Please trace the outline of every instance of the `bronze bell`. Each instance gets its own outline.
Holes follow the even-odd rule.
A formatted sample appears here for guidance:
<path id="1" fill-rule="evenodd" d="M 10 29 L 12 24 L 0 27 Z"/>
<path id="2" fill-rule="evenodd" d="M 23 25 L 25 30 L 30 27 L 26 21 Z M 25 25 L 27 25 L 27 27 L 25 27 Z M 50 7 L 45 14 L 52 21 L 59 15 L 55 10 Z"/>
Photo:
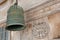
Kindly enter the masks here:
<path id="1" fill-rule="evenodd" d="M 16 5 L 18 4 L 16 2 L 14 5 L 10 7 L 7 13 L 7 20 L 6 25 L 7 23 L 6 29 L 12 31 L 19 31 L 25 29 L 25 25 L 24 18 L 24 12 L 22 7 Z"/>

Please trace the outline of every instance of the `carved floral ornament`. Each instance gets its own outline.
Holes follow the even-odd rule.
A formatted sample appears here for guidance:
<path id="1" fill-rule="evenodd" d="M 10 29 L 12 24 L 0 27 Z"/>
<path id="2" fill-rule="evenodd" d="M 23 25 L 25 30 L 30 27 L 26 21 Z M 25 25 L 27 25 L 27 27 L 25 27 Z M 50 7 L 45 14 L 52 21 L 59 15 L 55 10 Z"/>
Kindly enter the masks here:
<path id="1" fill-rule="evenodd" d="M 41 23 L 39 19 L 41 19 L 38 15 L 36 18 L 39 17 L 37 21 L 35 20 L 35 17 L 32 20 L 34 19 L 34 21 L 33 21 L 33 25 L 32 25 L 33 27 L 32 27 L 32 34 L 33 34 L 33 37 L 38 38 L 38 39 L 42 39 L 44 38 L 47 37 L 47 34 L 49 34 L 50 31 L 50 28 L 49 25 L 47 25 L 48 23 L 46 23 L 46 21 L 44 21 L 45 19 L 42 19 L 43 21 Z M 51 13 L 51 15 L 57 12 L 59 12 L 60 10 L 57 10 L 54 8 L 55 10 L 53 10 L 50 13 L 48 11 L 45 11 L 48 12 L 47 14 L 49 13 L 50 14 Z M 49 8 L 45 8 L 50 11 Z M 43 13 L 43 10 L 40 11 Z M 2 25 L 3 26 L 4 24 Z M 38 12 L 36 11 L 38 13 Z M 43 26 L 43 25 L 45 25 Z M 51 9 L 52 9 L 52 8 Z M 45 10 L 45 9 L 44 9 Z M 35 16 L 36 16 L 36 15 Z M 42 32 L 43 31 L 43 32 Z"/>
<path id="2" fill-rule="evenodd" d="M 46 38 L 48 35 L 45 34 L 49 34 L 50 30 L 49 24 L 47 23 L 48 20 L 46 21 L 46 19 L 45 18 L 42 18 L 34 21 L 32 22 L 33 24 L 32 24 L 32 33 L 34 38 L 43 39 Z M 52 14 L 60 12 L 60 10 L 55 10 L 51 12 Z M 3 25 L 6 25 L 2 23 Z M 42 33 L 41 31 L 43 31 Z M 42 21 L 41 20 L 42 20 Z M 41 21 L 41 22 L 40 22 Z M 48 25 L 47 24 L 48 24 Z M 44 25 L 44 26 L 43 25 Z M 42 27 L 41 26 L 42 26 Z"/>
<path id="3" fill-rule="evenodd" d="M 47 37 L 50 31 L 50 29 L 49 25 L 46 20 L 45 18 L 41 18 L 43 19 L 39 19 L 35 21 L 33 21 L 33 25 L 32 30 L 33 37 L 35 37 L 39 39 L 43 39 Z"/>
<path id="4" fill-rule="evenodd" d="M 40 39 L 45 39 L 43 38 L 49 37 L 49 35 L 51 28 L 50 30 L 50 25 L 48 24 L 50 24 L 48 16 L 46 17 L 48 18 L 44 17 L 37 20 L 32 21 L 32 31 L 33 37 Z M 51 12 L 52 14 L 51 15 L 55 14 L 56 13 L 60 13 L 60 10 L 55 10 Z M 49 14 L 49 16 L 50 16 L 50 15 Z"/>

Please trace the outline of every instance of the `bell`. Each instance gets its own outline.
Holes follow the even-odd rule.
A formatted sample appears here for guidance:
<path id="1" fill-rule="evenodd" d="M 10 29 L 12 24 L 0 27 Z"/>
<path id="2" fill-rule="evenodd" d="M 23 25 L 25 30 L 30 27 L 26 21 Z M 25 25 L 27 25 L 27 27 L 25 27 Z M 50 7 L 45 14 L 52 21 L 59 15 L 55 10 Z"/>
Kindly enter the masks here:
<path id="1" fill-rule="evenodd" d="M 15 31 L 19 31 L 25 29 L 24 18 L 24 12 L 22 7 L 17 6 L 17 3 L 14 4 L 14 5 L 9 8 L 7 16 L 7 20 L 6 25 L 7 23 L 6 30 Z"/>

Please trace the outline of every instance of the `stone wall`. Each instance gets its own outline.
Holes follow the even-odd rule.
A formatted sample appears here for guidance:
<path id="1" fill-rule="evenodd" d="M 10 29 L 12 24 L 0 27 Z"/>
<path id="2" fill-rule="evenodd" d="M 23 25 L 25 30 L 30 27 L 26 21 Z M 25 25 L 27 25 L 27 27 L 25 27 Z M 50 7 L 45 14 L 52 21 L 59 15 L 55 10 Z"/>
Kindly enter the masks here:
<path id="1" fill-rule="evenodd" d="M 26 7 L 24 4 L 23 4 L 25 1 L 24 2 L 21 0 L 21 6 L 24 8 L 24 12 L 26 13 L 24 15 L 25 15 L 25 24 L 26 24 L 26 29 L 21 31 L 12 31 L 10 32 L 10 36 L 9 37 L 10 37 L 10 40 L 48 40 L 51 39 L 52 40 L 53 38 L 56 38 L 58 35 L 60 35 L 59 29 L 60 30 L 59 27 L 60 26 L 59 23 L 60 23 L 59 21 L 60 20 L 59 17 L 60 17 L 59 15 L 60 15 L 60 13 L 58 13 L 60 11 L 60 0 L 51 0 L 51 1 L 47 1 L 43 3 L 44 4 L 36 5 L 36 6 L 32 6 L 33 3 L 35 5 L 33 2 L 32 4 Z M 3 13 L 1 17 L 4 16 L 3 18 L 5 18 L 7 14 L 4 14 L 4 12 L 1 11 L 1 13 Z M 3 24 L 1 23 L 1 25 L 3 26 L 3 25 L 6 26 L 6 24 Z M 41 31 L 43 31 L 43 33 L 41 34 Z M 27 5 L 27 3 L 29 3 L 29 1 L 27 3 L 25 3 Z M 38 4 L 39 4 L 40 2 L 38 3 L 38 1 L 37 2 Z M 46 36 L 46 34 L 49 34 Z M 29 8 L 27 8 L 27 7 L 29 7 Z M 5 13 L 8 12 L 7 11 Z M 6 22 L 6 20 L 4 22 Z M 35 2 L 36 0 L 34 1 Z M 20 2 L 20 0 L 19 1 Z M 19 4 L 20 5 L 20 3 Z M 29 8 L 31 8 L 29 9 Z M 47 32 L 49 32 L 47 33 Z M 31 2 L 31 1 L 30 1 Z M 32 6 L 32 7 L 31 6 Z M 27 8 L 27 9 L 26 9 Z M 26 9 L 26 10 L 25 9 Z M 27 10 L 28 9 L 28 10 Z M 5 16 L 4 15 L 5 15 Z M 3 21 L 2 21 L 3 22 Z M 58 22 L 57 21 L 58 21 Z M 41 29 L 42 28 L 42 29 Z M 44 28 L 45 28 L 45 29 Z M 57 29 L 58 29 L 58 30 Z M 45 34 L 44 34 L 45 33 Z M 42 38 L 42 39 L 41 39 Z"/>

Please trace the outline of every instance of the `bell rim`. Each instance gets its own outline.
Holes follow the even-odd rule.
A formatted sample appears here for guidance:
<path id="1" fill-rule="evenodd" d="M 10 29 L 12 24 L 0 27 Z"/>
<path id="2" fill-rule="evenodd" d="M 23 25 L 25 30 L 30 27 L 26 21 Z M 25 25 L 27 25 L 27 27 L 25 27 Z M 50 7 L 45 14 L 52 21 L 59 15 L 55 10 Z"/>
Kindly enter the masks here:
<path id="1" fill-rule="evenodd" d="M 7 31 L 21 31 L 25 29 L 26 28 L 25 25 L 22 29 L 16 30 L 9 30 L 5 28 Z"/>
<path id="2" fill-rule="evenodd" d="M 7 22 L 7 26 L 12 25 L 26 25 L 24 24 L 18 23 L 14 23 L 8 24 Z"/>
<path id="3" fill-rule="evenodd" d="M 17 23 L 13 23 L 5 26 L 7 27 L 5 28 L 5 29 L 9 31 L 20 31 L 25 29 L 27 27 L 25 26 L 18 30 L 8 30 L 7 28 L 8 26 L 13 25 L 23 25 L 25 24 Z"/>

